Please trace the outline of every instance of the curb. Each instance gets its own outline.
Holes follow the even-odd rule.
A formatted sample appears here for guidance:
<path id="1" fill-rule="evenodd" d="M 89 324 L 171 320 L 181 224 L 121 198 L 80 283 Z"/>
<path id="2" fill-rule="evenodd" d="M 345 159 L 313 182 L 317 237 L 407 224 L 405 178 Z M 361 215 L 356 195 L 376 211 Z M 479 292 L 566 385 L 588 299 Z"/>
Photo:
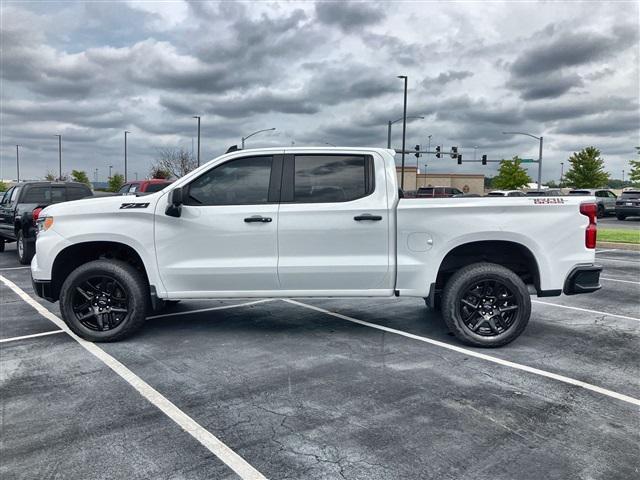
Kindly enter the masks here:
<path id="1" fill-rule="evenodd" d="M 598 241 L 596 245 L 599 248 L 610 248 L 622 250 L 636 251 L 640 251 L 640 244 L 616 243 L 618 242 L 602 242 Z"/>

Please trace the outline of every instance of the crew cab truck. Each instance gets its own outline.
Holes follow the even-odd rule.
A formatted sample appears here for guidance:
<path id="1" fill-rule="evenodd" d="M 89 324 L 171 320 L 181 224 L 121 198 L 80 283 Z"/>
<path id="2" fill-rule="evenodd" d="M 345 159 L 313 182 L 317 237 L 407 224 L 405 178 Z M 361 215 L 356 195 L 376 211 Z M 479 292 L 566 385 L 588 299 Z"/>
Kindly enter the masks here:
<path id="1" fill-rule="evenodd" d="M 34 288 L 40 297 L 59 302 L 62 316 L 73 331 L 90 341 L 112 341 L 126 337 L 142 325 L 148 310 L 179 299 L 258 297 L 381 297 L 408 296 L 424 298 L 430 308 L 440 308 L 446 325 L 466 344 L 489 347 L 507 344 L 522 333 L 530 318 L 532 292 L 542 297 L 592 292 L 599 289 L 600 266 L 595 265 L 596 207 L 592 198 L 402 198 L 398 187 L 393 150 L 370 148 L 287 148 L 233 151 L 194 170 L 160 192 L 142 197 L 111 197 L 82 201 L 82 210 L 73 202 L 46 207 L 38 221 L 37 253 L 31 265 Z"/>

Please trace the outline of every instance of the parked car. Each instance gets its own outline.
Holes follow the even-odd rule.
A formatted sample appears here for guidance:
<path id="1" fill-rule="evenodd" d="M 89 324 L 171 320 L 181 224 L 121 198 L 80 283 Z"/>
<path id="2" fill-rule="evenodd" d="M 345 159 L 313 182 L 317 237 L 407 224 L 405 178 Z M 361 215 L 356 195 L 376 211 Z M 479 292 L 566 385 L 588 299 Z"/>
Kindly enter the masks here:
<path id="1" fill-rule="evenodd" d="M 615 207 L 615 213 L 618 220 L 624 220 L 628 217 L 633 216 L 640 216 L 640 190 L 626 190 L 622 192 L 621 196 L 617 199 Z"/>
<path id="2" fill-rule="evenodd" d="M 611 191 L 607 189 L 575 189 L 570 191 L 569 190 L 569 195 L 582 196 L 595 196 L 598 209 L 598 218 L 602 218 L 608 214 L 616 214 L 616 202 L 617 196 Z"/>
<path id="3" fill-rule="evenodd" d="M 562 196 L 562 194 L 561 190 L 557 189 L 547 189 L 543 190 L 533 190 L 526 192 L 526 196 L 530 197 L 549 196 Z"/>
<path id="4" fill-rule="evenodd" d="M 463 194 L 464 192 L 456 188 L 450 187 L 437 187 L 420 187 L 416 193 L 415 198 L 449 198 L 454 196 Z"/>
<path id="5" fill-rule="evenodd" d="M 91 190 L 86 184 L 71 182 L 44 182 L 27 182 L 18 184 L 5 192 L 0 203 L 0 251 L 4 251 L 5 243 L 17 242 L 17 250 L 18 259 L 21 264 L 29 264 L 34 254 L 35 244 L 35 227 L 34 218 L 42 208 L 55 203 L 81 199 L 93 195 Z"/>
<path id="6" fill-rule="evenodd" d="M 118 191 L 118 195 L 131 195 L 143 193 L 143 194 L 154 193 L 163 189 L 173 181 L 162 179 L 147 179 L 149 180 L 130 181 L 123 185 Z"/>
<path id="7" fill-rule="evenodd" d="M 213 160 L 161 191 L 144 197 L 114 197 L 86 200 L 80 212 L 76 201 L 47 207 L 38 219 L 39 233 L 31 271 L 35 292 L 50 301 L 59 300 L 63 319 L 76 334 L 90 341 L 112 341 L 125 338 L 143 325 L 149 305 L 159 307 L 166 300 L 253 297 L 423 297 L 430 308 L 440 308 L 446 324 L 463 343 L 491 348 L 511 342 L 524 331 L 531 313 L 530 288 L 541 297 L 598 291 L 601 267 L 595 264 L 596 204 L 577 197 L 530 199 L 517 199 L 469 198 L 465 200 L 441 198 L 425 200 L 400 198 L 393 150 L 373 148 L 290 148 L 236 150 Z M 562 224 L 562 235 L 540 234 L 556 230 Z"/>
<path id="8" fill-rule="evenodd" d="M 488 193 L 487 196 L 492 197 L 525 197 L 526 195 L 523 191 L 517 190 L 495 190 Z"/>

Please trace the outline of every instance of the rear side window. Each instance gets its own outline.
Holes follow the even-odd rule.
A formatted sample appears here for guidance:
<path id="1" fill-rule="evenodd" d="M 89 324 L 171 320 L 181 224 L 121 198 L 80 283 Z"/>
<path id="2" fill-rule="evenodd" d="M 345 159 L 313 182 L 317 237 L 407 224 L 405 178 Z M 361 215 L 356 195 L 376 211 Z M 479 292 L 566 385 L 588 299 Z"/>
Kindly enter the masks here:
<path id="1" fill-rule="evenodd" d="M 148 184 L 146 190 L 147 193 L 152 193 L 157 192 L 165 188 L 168 184 L 162 183 L 151 183 L 153 184 Z"/>
<path id="2" fill-rule="evenodd" d="M 587 190 L 574 190 L 569 192 L 569 195 L 578 195 L 582 196 L 586 195 L 590 195 L 590 192 Z"/>
<path id="3" fill-rule="evenodd" d="M 250 157 L 232 160 L 210 170 L 199 177 L 190 184 L 186 204 L 202 206 L 207 205 L 251 205 L 268 203 L 268 198 L 271 169 L 273 157 L 269 156 Z"/>
<path id="4" fill-rule="evenodd" d="M 294 201 L 298 203 L 333 203 L 351 201 L 368 195 L 373 192 L 373 163 L 371 157 L 358 155 L 296 155 L 294 159 Z"/>
<path id="5" fill-rule="evenodd" d="M 90 191 L 88 188 L 84 188 L 79 186 L 67 186 L 67 200 L 69 201 L 81 199 L 90 195 Z"/>
<path id="6" fill-rule="evenodd" d="M 63 202 L 67 200 L 66 195 L 66 190 L 64 186 L 52 186 L 51 193 L 51 201 L 52 203 L 56 203 Z"/>
<path id="7" fill-rule="evenodd" d="M 23 196 L 22 203 L 27 203 L 40 204 L 49 203 L 51 199 L 50 186 L 33 186 L 28 189 Z"/>

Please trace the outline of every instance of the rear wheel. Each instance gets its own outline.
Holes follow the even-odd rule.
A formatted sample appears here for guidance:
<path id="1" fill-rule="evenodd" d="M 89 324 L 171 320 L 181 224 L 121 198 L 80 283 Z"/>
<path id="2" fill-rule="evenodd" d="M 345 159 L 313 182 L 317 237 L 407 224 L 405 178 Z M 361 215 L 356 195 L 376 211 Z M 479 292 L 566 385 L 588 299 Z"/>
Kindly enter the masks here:
<path id="1" fill-rule="evenodd" d="M 19 263 L 26 265 L 30 263 L 35 253 L 34 243 L 27 240 L 24 235 L 22 230 L 18 230 L 16 237 L 16 250 Z"/>
<path id="2" fill-rule="evenodd" d="M 63 318 L 71 330 L 86 340 L 98 342 L 114 341 L 122 339 L 132 334 L 142 326 L 146 317 L 148 289 L 141 273 L 130 265 L 122 261 L 106 260 L 96 260 L 80 266 L 69 275 L 63 284 L 60 295 L 60 307 Z"/>
<path id="3" fill-rule="evenodd" d="M 605 217 L 605 209 L 603 205 L 598 205 L 597 208 L 597 216 L 598 218 L 602 218 Z"/>
<path id="4" fill-rule="evenodd" d="M 489 263 L 476 263 L 463 268 L 454 274 L 447 283 L 443 292 L 442 313 L 447 326 L 461 341 L 470 345 L 482 347 L 498 347 L 509 343 L 517 338 L 524 330 L 529 320 L 531 309 L 530 295 L 524 282 L 512 271 L 500 265 Z"/>
<path id="5" fill-rule="evenodd" d="M 4 239 L 0 239 L 0 252 L 4 252 L 5 250 L 5 241 Z"/>

